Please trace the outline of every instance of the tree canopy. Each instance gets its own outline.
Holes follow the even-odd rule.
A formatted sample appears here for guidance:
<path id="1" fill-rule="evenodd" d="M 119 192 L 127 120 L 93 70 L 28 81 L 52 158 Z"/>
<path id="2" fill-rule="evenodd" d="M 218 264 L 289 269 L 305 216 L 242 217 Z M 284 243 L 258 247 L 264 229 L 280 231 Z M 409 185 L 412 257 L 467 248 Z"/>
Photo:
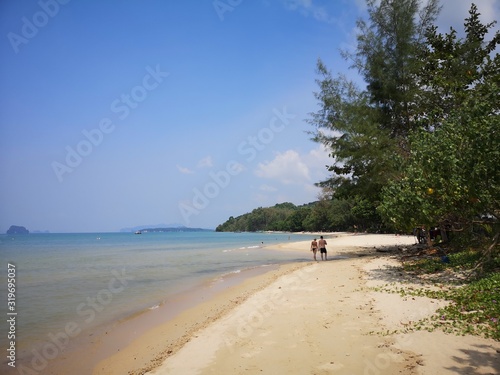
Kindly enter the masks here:
<path id="1" fill-rule="evenodd" d="M 425 62 L 420 72 L 420 80 L 422 84 L 422 109 L 419 119 L 421 127 L 410 135 L 411 153 L 402 163 L 399 175 L 384 187 L 380 212 L 387 218 L 400 226 L 410 226 L 419 223 L 430 225 L 453 225 L 463 228 L 471 225 L 474 220 L 480 221 L 481 217 L 495 216 L 499 213 L 500 183 L 500 172 L 498 166 L 500 155 L 500 114 L 500 75 L 499 54 L 492 56 L 500 41 L 500 33 L 496 34 L 491 41 L 484 40 L 491 25 L 481 25 L 477 8 L 473 5 L 465 25 L 466 38 L 458 39 L 455 29 L 444 35 L 437 33 L 434 27 L 428 31 L 426 49 L 421 52 Z"/>
<path id="2" fill-rule="evenodd" d="M 499 218 L 499 140 L 500 70 L 498 50 L 500 36 L 498 32 L 488 41 L 487 37 L 494 24 L 482 25 L 477 7 L 473 4 L 464 25 L 465 38 L 459 38 L 453 27 L 446 35 L 439 34 L 433 24 L 440 10 L 438 1 L 429 1 L 423 6 L 419 0 L 367 0 L 369 18 L 358 22 L 359 33 L 356 51 L 352 54 L 345 53 L 366 83 L 366 88 L 359 88 L 345 76 L 338 74 L 335 78 L 322 61 L 318 61 L 319 91 L 315 94 L 321 108 L 308 121 L 314 126 L 313 139 L 330 148 L 333 162 L 329 169 L 333 176 L 317 185 L 331 190 L 336 199 L 356 199 L 370 203 L 377 208 L 376 212 L 387 225 L 406 230 L 416 225 L 449 225 L 453 222 L 463 229 L 482 217 Z"/>
<path id="3" fill-rule="evenodd" d="M 371 203 L 365 200 L 349 199 L 322 199 L 322 200 L 304 205 L 297 206 L 289 202 L 278 204 L 272 207 L 260 207 L 248 213 L 235 217 L 231 217 L 217 227 L 215 231 L 289 231 L 293 232 L 310 231 L 350 231 L 355 229 L 373 231 L 382 231 L 387 228 L 381 227 L 379 216 L 375 214 L 375 210 Z"/>

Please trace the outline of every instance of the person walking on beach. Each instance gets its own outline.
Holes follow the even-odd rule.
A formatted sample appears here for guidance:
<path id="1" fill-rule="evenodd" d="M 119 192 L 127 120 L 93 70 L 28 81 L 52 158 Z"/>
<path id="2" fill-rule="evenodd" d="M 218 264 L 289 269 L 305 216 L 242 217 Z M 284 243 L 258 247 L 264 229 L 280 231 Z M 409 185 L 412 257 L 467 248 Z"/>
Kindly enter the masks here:
<path id="1" fill-rule="evenodd" d="M 327 241 L 323 239 L 323 236 L 320 236 L 320 240 L 318 242 L 319 247 L 321 255 L 321 259 L 326 261 L 327 259 L 327 248 L 326 250 Z M 324 255 L 324 259 L 323 257 Z"/>
<path id="2" fill-rule="evenodd" d="M 316 259 L 316 255 L 318 248 L 318 241 L 317 243 L 316 238 L 314 238 L 314 239 L 311 243 L 311 251 L 313 252 L 313 256 L 315 261 L 318 259 Z"/>

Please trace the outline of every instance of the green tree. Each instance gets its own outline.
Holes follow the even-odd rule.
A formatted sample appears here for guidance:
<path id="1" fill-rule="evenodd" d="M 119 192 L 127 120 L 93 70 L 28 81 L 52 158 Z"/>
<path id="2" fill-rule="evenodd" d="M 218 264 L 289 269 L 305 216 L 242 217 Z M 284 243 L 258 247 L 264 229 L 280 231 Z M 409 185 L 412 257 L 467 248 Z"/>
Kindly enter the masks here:
<path id="1" fill-rule="evenodd" d="M 304 230 L 309 231 L 319 231 L 326 230 L 330 228 L 329 217 L 329 213 L 331 204 L 331 200 L 321 199 L 314 206 L 310 211 L 307 217 L 303 221 Z"/>
<path id="2" fill-rule="evenodd" d="M 485 105 L 479 101 L 466 101 L 463 109 L 451 115 L 434 132 L 418 131 L 413 138 L 411 156 L 405 163 L 404 171 L 399 179 L 391 182 L 383 191 L 383 202 L 380 206 L 381 214 L 399 228 L 407 229 L 421 224 L 432 226 L 440 224 L 444 226 L 451 225 L 460 230 L 470 225 L 481 214 L 496 215 L 500 209 L 500 173 L 498 167 L 500 156 L 500 118 L 496 115 L 485 115 Z M 491 89 L 497 91 L 491 95 L 496 95 L 500 87 L 493 83 Z"/>
<path id="3" fill-rule="evenodd" d="M 301 207 L 296 210 L 287 218 L 285 222 L 285 226 L 289 232 L 290 231 L 295 232 L 304 231 L 304 222 L 310 213 L 311 209 L 308 207 Z"/>
<path id="4" fill-rule="evenodd" d="M 486 83 L 498 80 L 498 54 L 494 53 L 500 42 L 500 32 L 496 33 L 490 41 L 485 40 L 490 29 L 494 26 L 495 22 L 483 25 L 479 19 L 480 13 L 473 3 L 464 25 L 465 39 L 458 39 L 456 30 L 452 29 L 446 34 L 439 34 L 435 26 L 431 27 L 426 34 L 426 42 L 418 56 L 424 63 L 418 75 L 419 86 L 421 90 L 419 99 L 419 111 L 417 115 L 419 127 L 429 130 L 439 127 L 444 120 L 462 108 L 467 100 L 479 94 Z M 499 97 L 497 96 L 490 102 L 491 108 L 486 109 L 486 114 L 494 113 L 498 109 Z M 487 86 L 484 95 L 489 95 L 490 90 Z"/>
<path id="5" fill-rule="evenodd" d="M 418 55 L 427 28 L 431 26 L 439 11 L 438 0 L 431 0 L 423 7 L 420 0 L 367 0 L 369 20 L 358 20 L 359 35 L 355 54 L 344 53 L 344 57 L 352 59 L 353 64 L 368 85 L 363 91 L 341 74 L 334 78 L 322 62 L 318 61 L 318 72 L 321 78 L 317 80 L 320 90 L 315 95 L 319 102 L 320 110 L 312 114 L 309 122 L 317 129 L 312 132 L 314 140 L 322 143 L 331 149 L 331 153 L 334 163 L 328 170 L 334 173 L 330 179 L 320 182 L 320 186 L 333 188 L 337 197 L 348 197 L 359 196 L 378 203 L 380 190 L 393 175 L 396 169 L 397 155 L 408 153 L 408 145 L 407 138 L 410 131 L 417 126 L 414 122 L 415 104 L 418 93 L 418 83 L 415 79 L 416 73 L 422 64 Z"/>
<path id="6" fill-rule="evenodd" d="M 465 39 L 457 39 L 457 33 L 453 29 L 446 35 L 437 34 L 435 27 L 429 30 L 426 49 L 422 53 L 426 62 L 420 74 L 420 82 L 427 82 L 422 98 L 420 121 L 423 125 L 420 130 L 414 132 L 411 138 L 411 152 L 409 158 L 401 160 L 401 174 L 384 189 L 380 211 L 383 216 L 398 226 L 407 228 L 419 224 L 466 228 L 481 214 L 498 215 L 500 208 L 500 172 L 497 164 L 500 159 L 500 56 L 494 52 L 500 44 L 500 32 L 496 33 L 490 41 L 485 41 L 488 31 L 494 24 L 484 25 L 480 23 L 477 8 L 473 4 L 465 24 Z"/>
<path id="7" fill-rule="evenodd" d="M 392 138 L 396 139 L 399 147 L 404 147 L 409 133 L 416 126 L 412 115 L 415 109 L 415 97 L 421 89 L 415 79 L 415 73 L 422 63 L 419 53 L 427 29 L 431 27 L 439 12 L 438 0 L 431 0 L 423 7 L 420 0 L 367 0 L 369 21 L 359 20 L 357 24 L 359 30 L 357 51 L 353 58 L 356 66 L 368 85 L 367 89 L 371 106 L 376 109 L 375 118 L 377 126 L 388 131 Z"/>
<path id="8" fill-rule="evenodd" d="M 350 229 L 355 224 L 355 220 L 352 214 L 352 199 L 333 199 L 330 203 L 329 222 L 328 220 L 329 225 L 326 229 L 333 231 L 346 231 Z"/>
<path id="9" fill-rule="evenodd" d="M 377 208 L 375 204 L 369 200 L 356 197 L 353 201 L 351 212 L 353 217 L 352 222 L 357 226 L 358 230 L 363 231 L 367 231 L 374 232 L 380 229 L 381 223 L 381 219 L 377 211 Z"/>

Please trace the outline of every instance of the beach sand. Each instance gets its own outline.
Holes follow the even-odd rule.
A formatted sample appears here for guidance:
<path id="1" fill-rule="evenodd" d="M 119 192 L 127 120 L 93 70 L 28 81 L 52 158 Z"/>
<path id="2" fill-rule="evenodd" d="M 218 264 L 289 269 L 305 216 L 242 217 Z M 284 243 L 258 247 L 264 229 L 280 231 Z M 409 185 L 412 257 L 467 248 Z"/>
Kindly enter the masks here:
<path id="1" fill-rule="evenodd" d="M 310 240 L 278 245 L 272 249 L 305 253 L 312 261 L 282 266 L 267 273 L 254 276 L 221 291 L 163 323 L 154 327 L 98 363 L 93 370 L 94 375 L 114 374 L 301 374 L 500 374 L 500 342 L 469 336 L 454 336 L 437 331 L 431 332 L 395 333 L 411 321 L 415 321 L 430 315 L 444 303 L 423 297 L 403 298 L 396 294 L 377 292 L 370 288 L 398 281 L 398 274 L 391 268 L 396 262 L 386 253 L 377 252 L 376 248 L 395 245 L 403 247 L 416 243 L 411 236 L 343 234 L 336 238 L 328 238 L 328 261 L 313 262 L 309 247 Z"/>

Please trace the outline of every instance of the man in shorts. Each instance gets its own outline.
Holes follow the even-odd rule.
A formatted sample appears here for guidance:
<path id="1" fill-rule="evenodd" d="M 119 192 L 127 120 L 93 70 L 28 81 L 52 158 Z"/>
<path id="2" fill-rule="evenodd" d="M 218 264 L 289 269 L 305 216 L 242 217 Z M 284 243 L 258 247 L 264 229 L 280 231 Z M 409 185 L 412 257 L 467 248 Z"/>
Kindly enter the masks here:
<path id="1" fill-rule="evenodd" d="M 321 259 L 326 261 L 327 259 L 327 252 L 326 247 L 327 243 L 326 240 L 323 239 L 323 236 L 320 236 L 320 240 L 318 242 L 319 250 L 320 248 Z"/>

